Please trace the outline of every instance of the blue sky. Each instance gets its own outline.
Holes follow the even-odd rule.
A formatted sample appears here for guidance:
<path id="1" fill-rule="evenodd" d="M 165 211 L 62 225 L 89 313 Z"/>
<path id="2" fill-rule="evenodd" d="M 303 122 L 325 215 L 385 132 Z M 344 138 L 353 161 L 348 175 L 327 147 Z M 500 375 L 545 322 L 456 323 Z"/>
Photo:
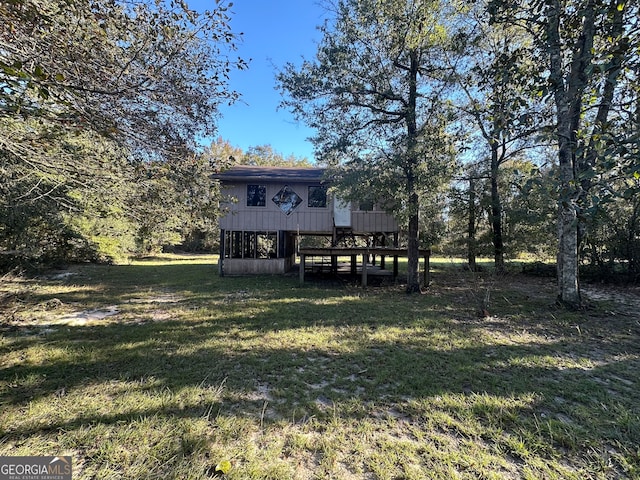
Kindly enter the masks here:
<path id="1" fill-rule="evenodd" d="M 316 28 L 324 19 L 323 9 L 318 5 L 317 0 L 235 0 L 231 8 L 232 14 L 231 26 L 234 33 L 244 33 L 237 52 L 238 56 L 246 60 L 251 59 L 248 70 L 232 73 L 230 86 L 242 94 L 242 99 L 232 106 L 221 108 L 222 117 L 218 123 L 218 135 L 233 145 L 245 150 L 251 146 L 269 144 L 278 152 L 286 156 L 292 154 L 313 159 L 313 145 L 305 139 L 314 133 L 303 124 L 296 122 L 287 110 L 278 108 L 280 94 L 275 88 L 276 68 L 282 68 L 286 62 L 300 63 L 303 58 L 313 59 L 320 36 Z M 198 10 L 212 7 L 214 0 L 192 0 L 188 5 Z"/>

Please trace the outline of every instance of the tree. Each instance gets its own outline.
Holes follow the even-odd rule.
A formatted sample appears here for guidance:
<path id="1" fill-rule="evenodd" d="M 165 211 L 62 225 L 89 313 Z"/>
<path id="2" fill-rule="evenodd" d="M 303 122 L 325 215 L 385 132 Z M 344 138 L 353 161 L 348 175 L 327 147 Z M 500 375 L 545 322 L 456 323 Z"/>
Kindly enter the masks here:
<path id="1" fill-rule="evenodd" d="M 286 157 L 280 153 L 275 151 L 271 145 L 251 146 L 244 154 L 242 158 L 242 163 L 248 165 L 264 166 L 303 167 L 311 167 L 312 165 L 310 161 L 306 158 L 293 155 Z"/>
<path id="2" fill-rule="evenodd" d="M 37 266 L 49 262 L 63 262 L 71 260 L 91 260 L 115 256 L 117 249 L 109 248 L 103 250 L 106 230 L 111 237 L 126 236 L 126 218 L 121 225 L 116 226 L 115 222 L 106 227 L 102 222 L 115 217 L 123 219 L 122 213 L 127 197 L 125 185 L 131 171 L 120 150 L 113 148 L 113 144 L 96 137 L 89 132 L 62 136 L 56 133 L 50 141 L 46 131 L 38 131 L 39 124 L 32 121 L 21 124 L 7 121 L 0 123 L 0 134 L 23 135 L 35 142 L 43 142 L 38 148 L 49 157 L 72 160 L 75 164 L 72 169 L 67 162 L 62 162 L 56 171 L 52 169 L 48 172 L 33 168 L 29 157 L 24 161 L 9 152 L 0 150 L 0 249 L 13 253 L 4 255 L 4 266 L 9 267 L 21 264 L 25 266 Z M 26 131 L 19 126 L 33 127 Z"/>
<path id="3" fill-rule="evenodd" d="M 506 245 L 503 225 L 504 209 L 500 181 L 500 171 L 508 161 L 523 154 L 526 150 L 538 146 L 532 139 L 544 131 L 548 111 L 542 108 L 531 93 L 542 81 L 538 66 L 528 58 L 528 46 L 532 42 L 526 31 L 515 23 L 490 25 L 486 10 L 486 2 L 478 2 L 465 12 L 463 26 L 456 36 L 458 47 L 465 60 L 457 62 L 455 77 L 465 101 L 458 104 L 473 131 L 469 136 L 477 141 L 470 142 L 473 156 L 477 159 L 477 175 L 486 176 L 489 180 L 490 200 L 489 217 L 495 269 L 499 273 L 504 271 Z"/>
<path id="4" fill-rule="evenodd" d="M 0 2 L 0 162 L 0 183 L 8 193 L 1 204 L 7 218 L 28 215 L 50 220 L 53 231 L 62 219 L 89 217 L 94 205 L 107 222 L 112 214 L 123 229 L 128 221 L 122 213 L 96 205 L 97 196 L 91 194 L 88 187 L 107 190 L 106 183 L 111 185 L 109 196 L 116 204 L 129 195 L 123 181 L 131 181 L 131 168 L 139 164 L 191 158 L 201 138 L 214 132 L 220 102 L 233 102 L 238 95 L 227 87 L 228 74 L 232 68 L 246 68 L 244 61 L 230 58 L 236 37 L 230 29 L 228 7 L 225 2 L 216 2 L 214 10 L 201 13 L 193 11 L 181 0 L 146 2 L 71 0 L 16 0 Z M 74 221 L 72 229 L 87 233 L 96 223 Z M 38 215 L 38 209 L 46 205 L 56 209 L 56 215 Z"/>
<path id="5" fill-rule="evenodd" d="M 460 175 L 453 181 L 447 196 L 447 227 L 446 250 L 451 254 L 466 256 L 468 267 L 472 272 L 477 270 L 477 257 L 480 252 L 478 239 L 479 223 L 482 213 L 480 209 L 480 194 L 479 182 L 482 178 L 478 174 L 474 165 L 466 164 Z"/>
<path id="6" fill-rule="evenodd" d="M 581 306 L 578 269 L 579 251 L 579 224 L 583 222 L 584 207 L 596 163 L 606 158 L 601 139 L 614 133 L 609 126 L 609 116 L 616 101 L 618 83 L 625 68 L 633 61 L 637 62 L 637 54 L 631 46 L 638 46 L 638 5 L 620 0 L 581 0 L 514 3 L 494 0 L 488 6 L 496 22 L 521 23 L 530 33 L 534 41 L 534 57 L 540 61 L 542 70 L 548 71 L 548 83 L 540 92 L 552 99 L 555 110 L 555 134 L 558 146 L 559 182 L 558 209 L 558 299 L 569 307 Z"/>
<path id="7" fill-rule="evenodd" d="M 498 180 L 502 206 L 501 215 L 504 243 L 509 248 L 504 252 L 512 258 L 522 255 L 533 255 L 538 258 L 549 258 L 555 250 L 554 220 L 555 214 L 553 199 L 556 183 L 553 169 L 539 166 L 527 159 L 510 159 L 501 165 Z M 460 255 L 466 255 L 470 270 L 476 269 L 476 256 L 495 254 L 493 241 L 491 179 L 486 173 L 480 175 L 477 171 L 477 165 L 467 163 L 448 194 L 447 224 L 448 228 L 446 247 L 449 252 Z"/>
<path id="8" fill-rule="evenodd" d="M 130 205 L 131 212 L 135 219 L 136 231 L 136 253 L 144 255 L 159 253 L 166 246 L 178 245 L 182 241 L 181 230 L 182 222 L 186 215 L 187 206 L 182 202 L 183 198 L 177 185 L 180 172 L 176 172 L 176 166 L 173 162 L 151 161 L 140 163 L 136 168 L 136 191 L 132 198 L 134 203 Z"/>
<path id="9" fill-rule="evenodd" d="M 17 0 L 0 4 L 0 117 L 13 119 L 34 118 L 66 129 L 83 130 L 89 129 L 116 141 L 135 153 L 162 157 L 179 156 L 195 146 L 197 138 L 214 132 L 218 104 L 235 100 L 238 94 L 228 89 L 227 78 L 231 68 L 245 68 L 243 60 L 231 61 L 227 55 L 234 47 L 234 36 L 230 30 L 227 6 L 217 1 L 215 10 L 196 13 L 181 1 L 131 3 L 122 1 L 92 2 L 88 0 L 47 0 L 44 4 L 30 0 Z M 20 139 L 12 142 L 4 138 L 5 148 L 16 148 Z"/>
<path id="10" fill-rule="evenodd" d="M 304 61 L 300 68 L 290 63 L 277 76 L 279 86 L 284 95 L 283 104 L 318 132 L 313 139 L 318 159 L 338 168 L 337 182 L 346 198 L 356 197 L 366 185 L 368 197 L 388 195 L 385 203 L 403 218 L 407 228 L 408 267 L 407 292 L 415 292 L 420 290 L 418 270 L 419 252 L 420 200 L 427 189 L 436 190 L 445 178 L 453 157 L 451 136 L 448 130 L 452 117 L 444 98 L 444 49 L 448 34 L 439 20 L 448 14 L 438 1 L 393 0 L 382 2 L 375 0 L 339 0 L 333 7 L 334 19 L 320 28 L 323 35 L 315 61 Z"/>
<path id="11" fill-rule="evenodd" d="M 553 256 L 555 244 L 555 222 L 556 206 L 553 200 L 557 182 L 554 169 L 547 166 L 542 167 L 527 159 L 510 159 L 502 168 L 500 183 L 500 187 L 503 192 L 504 230 L 505 244 L 509 245 L 509 252 L 513 257 L 520 254 L 533 255 L 537 258 L 549 258 Z"/>

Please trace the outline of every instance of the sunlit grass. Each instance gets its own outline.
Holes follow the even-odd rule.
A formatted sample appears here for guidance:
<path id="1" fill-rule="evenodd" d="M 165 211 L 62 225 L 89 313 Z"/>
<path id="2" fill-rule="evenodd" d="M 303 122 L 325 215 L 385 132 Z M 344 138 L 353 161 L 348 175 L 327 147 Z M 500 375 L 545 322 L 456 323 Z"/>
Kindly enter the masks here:
<path id="1" fill-rule="evenodd" d="M 166 263 L 188 265 L 217 265 L 218 255 L 188 254 L 162 253 L 151 256 L 143 257 L 132 257 L 122 264 L 145 266 L 157 266 L 166 265 Z"/>
<path id="2" fill-rule="evenodd" d="M 406 296 L 401 285 L 362 289 L 357 285 L 298 284 L 297 277 L 217 277 L 216 256 L 165 256 L 118 265 L 72 267 L 70 277 L 6 278 L 0 289 L 3 320 L 0 331 L 0 455 L 73 455 L 75 478 L 213 478 L 218 461 L 231 460 L 230 479 L 303 479 L 546 478 L 579 479 L 638 478 L 640 474 L 640 348 L 638 342 L 640 327 L 634 318 L 598 310 L 582 313 L 563 312 L 553 305 L 554 283 L 515 275 L 495 279 L 488 262 L 480 274 L 465 271 L 456 259 L 433 259 L 434 282 L 425 295 Z M 489 291 L 491 317 L 478 319 L 476 300 Z"/>

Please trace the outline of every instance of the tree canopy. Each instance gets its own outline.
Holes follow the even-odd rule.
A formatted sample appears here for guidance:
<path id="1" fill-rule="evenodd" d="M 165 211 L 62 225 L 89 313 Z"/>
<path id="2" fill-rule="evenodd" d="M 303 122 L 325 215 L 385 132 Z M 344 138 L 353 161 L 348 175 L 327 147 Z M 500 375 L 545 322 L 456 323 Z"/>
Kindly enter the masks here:
<path id="1" fill-rule="evenodd" d="M 637 123 L 628 129 L 618 119 L 628 117 L 628 112 L 637 109 L 637 90 L 629 96 L 628 86 L 638 82 L 639 8 L 638 3 L 619 0 L 586 0 L 512 3 L 493 0 L 487 6 L 497 24 L 518 23 L 524 27 L 531 37 L 531 54 L 539 63 L 541 71 L 547 72 L 546 84 L 540 88 L 541 97 L 550 99 L 555 109 L 554 133 L 557 143 L 559 185 L 558 204 L 558 297 L 564 303 L 574 306 L 581 304 L 578 270 L 580 251 L 590 208 L 599 201 L 600 195 L 595 189 L 597 177 L 602 174 L 609 178 L 609 173 L 620 168 L 629 170 L 629 159 L 635 166 L 630 169 L 637 173 L 637 139 L 632 132 L 637 131 Z"/>
<path id="2" fill-rule="evenodd" d="M 182 156 L 195 147 L 198 137 L 214 134 L 218 104 L 235 100 L 238 94 L 228 89 L 228 75 L 231 68 L 245 68 L 246 64 L 240 59 L 232 60 L 228 55 L 234 50 L 236 37 L 230 30 L 227 6 L 218 0 L 214 10 L 200 13 L 192 10 L 183 1 L 145 2 L 66 0 L 0 2 L 0 117 L 14 121 L 36 120 L 52 129 L 68 131 L 92 131 L 116 142 L 134 154 L 159 157 Z M 18 140 L 10 141 L 4 136 L 2 147 L 18 156 L 36 153 Z"/>
<path id="3" fill-rule="evenodd" d="M 38 218 L 42 225 L 70 225 L 60 220 L 71 216 L 76 220 L 88 212 L 98 215 L 115 215 L 114 206 L 130 200 L 136 165 L 159 161 L 177 162 L 193 158 L 203 138 L 215 132 L 219 104 L 234 101 L 239 95 L 228 87 L 228 77 L 231 69 L 247 67 L 245 61 L 232 57 L 237 37 L 230 29 L 228 4 L 218 0 L 211 11 L 195 12 L 184 1 L 132 2 L 113 0 L 102 2 L 83 0 L 13 0 L 0 2 L 0 178 L 4 195 L 0 201 L 5 249 L 21 251 L 39 245 L 58 243 L 38 239 L 30 225 Z M 23 240 L 28 229 L 31 247 Z"/>
<path id="4" fill-rule="evenodd" d="M 549 0 L 460 2 L 432 0 L 326 0 L 327 16 L 315 57 L 283 66 L 276 79 L 283 105 L 311 127 L 318 161 L 327 165 L 342 198 L 376 203 L 398 215 L 409 252 L 408 291 L 419 290 L 418 248 L 434 246 L 450 253 L 467 244 L 470 265 L 478 254 L 493 254 L 498 272 L 506 257 L 528 252 L 557 252 L 559 300 L 570 306 L 581 306 L 578 269 L 583 262 L 600 271 L 619 269 L 637 277 L 640 266 L 640 4 L 621 0 Z M 220 105 L 239 98 L 229 85 L 230 71 L 248 66 L 233 54 L 239 37 L 230 28 L 231 3 L 216 0 L 208 12 L 195 12 L 182 0 L 135 1 L 115 0 L 0 0 L 0 251 L 52 260 L 73 254 L 88 260 L 109 257 L 116 249 L 148 253 L 176 243 L 188 248 L 210 248 L 216 243 L 219 192 L 209 175 L 230 164 L 308 165 L 310 160 L 276 153 L 270 145 L 258 145 L 243 151 L 220 139 L 201 149 L 203 139 L 214 138 Z"/>
<path id="5" fill-rule="evenodd" d="M 299 65 L 287 64 L 277 77 L 286 106 L 318 132 L 313 140 L 320 158 L 337 167 L 343 192 L 362 198 L 366 189 L 393 201 L 389 207 L 399 208 L 407 219 L 410 291 L 414 269 L 411 252 L 417 248 L 420 202 L 438 190 L 438 180 L 445 181 L 454 156 L 461 162 L 477 161 L 467 174 L 474 177 L 465 210 L 470 216 L 470 225 L 475 225 L 476 188 L 485 188 L 491 195 L 479 198 L 492 232 L 496 268 L 501 271 L 505 253 L 516 210 L 533 200 L 532 192 L 553 192 L 558 205 L 558 299 L 569 306 L 581 305 L 577 266 L 603 218 L 617 210 L 615 198 L 638 199 L 638 73 L 640 36 L 638 3 L 619 0 L 593 0 L 509 2 L 494 0 L 465 5 L 454 2 L 399 0 L 384 2 L 369 0 L 342 0 L 327 5 L 334 16 L 321 27 L 323 35 L 316 57 Z M 452 126 L 465 131 L 468 140 L 453 147 Z M 557 167 L 549 163 L 548 150 L 554 141 Z M 635 231 L 637 209 L 630 209 L 629 229 Z M 549 226 L 547 214 L 526 218 Z M 548 212 L 548 204 L 539 194 L 540 212 Z M 639 254 L 630 255 L 629 266 Z M 522 166 L 527 175 L 517 173 Z"/>
<path id="6" fill-rule="evenodd" d="M 315 60 L 307 60 L 299 67 L 289 63 L 278 75 L 279 85 L 285 97 L 283 103 L 318 132 L 312 139 L 319 159 L 342 170 L 337 178 L 346 194 L 362 197 L 363 185 L 368 189 L 367 196 L 381 196 L 392 191 L 384 200 L 406 219 L 408 246 L 408 291 L 419 291 L 418 263 L 420 198 L 425 191 L 442 181 L 451 157 L 451 142 L 447 130 L 451 117 L 442 98 L 447 33 L 440 20 L 447 12 L 438 1 L 407 1 L 343 0 L 333 4 L 333 19 L 320 28 L 323 34 Z"/>

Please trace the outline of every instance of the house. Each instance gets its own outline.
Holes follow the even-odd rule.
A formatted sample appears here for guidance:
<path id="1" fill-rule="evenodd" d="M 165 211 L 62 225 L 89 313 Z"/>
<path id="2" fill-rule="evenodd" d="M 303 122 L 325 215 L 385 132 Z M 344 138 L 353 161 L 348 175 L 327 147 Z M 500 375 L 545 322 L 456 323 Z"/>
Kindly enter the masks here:
<path id="1" fill-rule="evenodd" d="M 220 256 L 219 273 L 232 275 L 262 273 L 274 274 L 287 272 L 294 266 L 300 238 L 307 236 L 321 236 L 330 238 L 333 247 L 338 246 L 342 240 L 358 236 L 367 238 L 371 244 L 397 246 L 398 225 L 394 217 L 366 202 L 361 205 L 343 201 L 329 193 L 325 179 L 325 168 L 313 168 L 235 166 L 213 176 L 221 183 L 222 194 L 234 200 L 226 204 L 227 209 L 220 221 Z"/>

